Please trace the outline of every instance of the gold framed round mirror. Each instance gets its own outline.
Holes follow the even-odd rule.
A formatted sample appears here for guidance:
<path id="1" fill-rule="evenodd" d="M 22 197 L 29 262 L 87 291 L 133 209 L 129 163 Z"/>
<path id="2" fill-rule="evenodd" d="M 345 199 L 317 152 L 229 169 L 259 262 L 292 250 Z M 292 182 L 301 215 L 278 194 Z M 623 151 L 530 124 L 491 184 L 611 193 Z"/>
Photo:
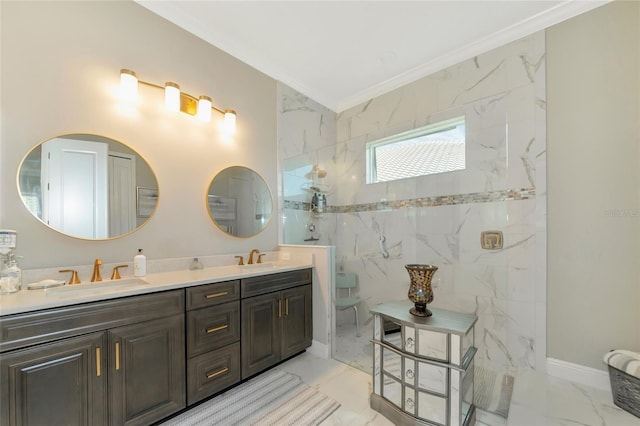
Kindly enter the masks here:
<path id="1" fill-rule="evenodd" d="M 47 226 L 65 235 L 86 240 L 102 240 L 120 237 L 135 231 L 148 221 L 156 209 L 158 200 L 158 182 L 149 164 L 135 151 L 123 143 L 104 136 L 77 133 L 58 136 L 40 143 L 25 156 L 18 170 L 17 182 L 22 201 L 30 213 Z"/>
<path id="2" fill-rule="evenodd" d="M 237 237 L 251 237 L 256 235 L 266 228 L 273 214 L 273 203 L 271 193 L 268 186 L 262 177 L 251 169 L 241 166 L 232 166 L 221 171 L 214 177 L 207 191 L 207 210 L 215 225 L 229 235 Z"/>

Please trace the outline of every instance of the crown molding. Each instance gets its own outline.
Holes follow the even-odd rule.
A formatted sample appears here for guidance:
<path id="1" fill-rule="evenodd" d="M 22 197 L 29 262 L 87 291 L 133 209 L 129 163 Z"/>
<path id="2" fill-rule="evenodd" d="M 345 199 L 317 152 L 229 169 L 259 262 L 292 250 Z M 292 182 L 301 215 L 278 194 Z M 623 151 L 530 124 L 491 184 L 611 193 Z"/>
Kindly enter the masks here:
<path id="1" fill-rule="evenodd" d="M 333 111 L 339 113 L 448 67 L 541 30 L 608 3 L 613 0 L 568 0 L 556 6 L 446 54 L 385 81 L 343 98 L 336 98 L 326 95 L 322 88 L 306 85 L 257 52 L 248 49 L 221 34 L 210 31 L 199 19 L 183 12 L 179 6 L 179 2 L 171 2 L 147 0 L 134 0 L 139 4 L 152 12 L 177 25 L 216 47 L 274 79 L 281 82 Z"/>
<path id="2" fill-rule="evenodd" d="M 570 0 L 492 34 L 448 53 L 399 75 L 347 97 L 336 101 L 334 110 L 339 113 L 384 94 L 463 61 L 544 29 L 610 2 L 611 0 L 583 1 L 576 0 Z"/>

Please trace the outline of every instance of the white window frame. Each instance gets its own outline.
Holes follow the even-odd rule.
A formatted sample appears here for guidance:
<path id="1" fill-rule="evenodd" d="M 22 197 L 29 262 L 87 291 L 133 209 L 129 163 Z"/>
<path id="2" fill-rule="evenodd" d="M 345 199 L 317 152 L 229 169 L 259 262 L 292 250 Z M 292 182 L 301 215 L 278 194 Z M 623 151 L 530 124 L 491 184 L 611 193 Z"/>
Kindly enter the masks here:
<path id="1" fill-rule="evenodd" d="M 466 120 L 464 115 L 457 115 L 457 116 L 418 128 L 403 132 L 367 143 L 365 148 L 366 156 L 366 183 L 369 184 L 391 182 L 395 180 L 390 180 L 382 182 L 376 182 L 377 178 L 376 159 L 375 152 L 377 148 L 387 145 L 404 142 L 408 140 L 449 130 L 454 128 L 462 124 L 466 124 Z M 407 177 L 412 178 L 431 175 L 430 174 Z M 466 134 L 465 136 L 465 146 L 466 144 Z"/>

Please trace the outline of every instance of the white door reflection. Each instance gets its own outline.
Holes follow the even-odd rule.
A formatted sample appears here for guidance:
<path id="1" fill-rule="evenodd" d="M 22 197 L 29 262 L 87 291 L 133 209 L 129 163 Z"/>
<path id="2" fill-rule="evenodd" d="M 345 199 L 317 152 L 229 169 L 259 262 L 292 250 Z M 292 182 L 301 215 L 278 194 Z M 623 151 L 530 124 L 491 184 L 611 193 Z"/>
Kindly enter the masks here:
<path id="1" fill-rule="evenodd" d="M 108 199 L 107 165 L 108 147 L 106 143 L 54 138 L 42 144 L 42 176 L 43 200 L 42 213 L 44 222 L 65 233 L 84 238 L 108 238 L 108 216 L 107 211 Z"/>

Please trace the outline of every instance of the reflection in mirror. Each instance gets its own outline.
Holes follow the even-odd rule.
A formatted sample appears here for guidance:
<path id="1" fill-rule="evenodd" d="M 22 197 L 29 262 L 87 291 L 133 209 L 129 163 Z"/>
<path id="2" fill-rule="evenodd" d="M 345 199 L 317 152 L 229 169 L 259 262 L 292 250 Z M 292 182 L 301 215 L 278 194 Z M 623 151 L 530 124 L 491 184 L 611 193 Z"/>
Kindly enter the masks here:
<path id="1" fill-rule="evenodd" d="M 158 185 L 154 174 L 147 162 L 134 151 L 120 142 L 101 136 L 85 134 L 69 134 L 50 139 L 37 146 L 25 156 L 18 173 L 18 186 L 23 202 L 32 214 L 53 229 L 70 236 L 85 239 L 108 239 L 128 234 L 146 222 L 155 210 L 157 203 Z M 137 198 L 141 192 L 143 197 Z"/>
<path id="2" fill-rule="evenodd" d="M 445 361 L 447 360 L 448 346 L 447 337 L 446 333 L 435 332 L 428 330 L 424 330 L 420 329 L 418 339 L 419 340 L 418 347 L 418 353 L 421 355 Z"/>
<path id="3" fill-rule="evenodd" d="M 392 402 L 395 406 L 401 407 L 402 402 L 402 386 L 400 382 L 396 380 L 391 376 L 383 373 L 383 389 L 382 393 L 383 397 L 387 399 Z"/>
<path id="4" fill-rule="evenodd" d="M 234 166 L 223 170 L 215 176 L 210 185 L 207 195 L 207 205 L 209 213 L 217 226 L 227 234 L 239 237 L 251 237 L 262 231 L 267 225 L 272 215 L 272 200 L 270 191 L 265 181 L 254 171 L 248 168 L 239 166 Z"/>
<path id="5" fill-rule="evenodd" d="M 401 350 L 402 350 L 402 340 L 401 331 L 402 327 L 401 323 L 393 321 L 392 319 L 386 317 L 382 317 L 383 325 L 383 341 L 392 345 Z"/>
<path id="6" fill-rule="evenodd" d="M 401 370 L 402 366 L 401 362 L 402 358 L 399 354 L 386 348 L 383 348 L 383 371 L 388 374 L 399 380 L 402 378 Z"/>

